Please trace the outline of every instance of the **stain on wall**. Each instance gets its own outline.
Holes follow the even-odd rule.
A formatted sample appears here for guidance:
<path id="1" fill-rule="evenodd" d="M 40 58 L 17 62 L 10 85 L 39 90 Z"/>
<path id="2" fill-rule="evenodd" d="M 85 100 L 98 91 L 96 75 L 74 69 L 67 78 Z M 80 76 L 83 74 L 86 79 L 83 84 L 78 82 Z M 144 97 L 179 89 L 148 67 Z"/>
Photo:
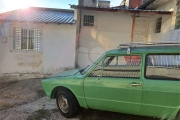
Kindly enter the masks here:
<path id="1" fill-rule="evenodd" d="M 17 60 L 17 64 L 20 66 L 26 67 L 24 66 L 29 67 L 40 67 L 42 64 L 42 55 L 40 54 L 17 54 L 19 55 L 15 55 L 15 59 Z"/>

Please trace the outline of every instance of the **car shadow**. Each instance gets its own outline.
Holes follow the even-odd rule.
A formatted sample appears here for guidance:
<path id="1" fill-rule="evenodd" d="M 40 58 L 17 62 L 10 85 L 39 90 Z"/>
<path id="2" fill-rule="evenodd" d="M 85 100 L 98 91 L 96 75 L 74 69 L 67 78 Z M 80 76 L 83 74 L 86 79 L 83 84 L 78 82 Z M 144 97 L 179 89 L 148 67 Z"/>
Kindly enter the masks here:
<path id="1" fill-rule="evenodd" d="M 161 120 L 157 118 L 148 117 L 133 115 L 120 113 L 110 112 L 97 110 L 89 109 L 82 109 L 76 114 L 77 115 L 73 117 L 78 118 L 81 120 Z"/>

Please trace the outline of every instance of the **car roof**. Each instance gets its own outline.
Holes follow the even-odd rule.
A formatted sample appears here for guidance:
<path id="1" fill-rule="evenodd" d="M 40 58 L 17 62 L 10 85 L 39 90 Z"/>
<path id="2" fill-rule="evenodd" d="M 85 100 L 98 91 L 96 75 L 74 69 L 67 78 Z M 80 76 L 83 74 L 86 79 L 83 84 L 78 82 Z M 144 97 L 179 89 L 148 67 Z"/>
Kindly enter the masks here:
<path id="1" fill-rule="evenodd" d="M 164 54 L 171 53 L 172 55 L 172 53 L 176 54 L 180 54 L 180 46 L 148 46 L 150 47 L 144 46 L 146 47 L 134 47 L 130 48 L 130 54 L 151 54 L 155 53 L 153 54 L 157 53 L 162 54 L 160 53 Z M 118 48 L 120 49 L 116 49 L 108 51 L 104 54 L 109 55 L 123 54 L 127 54 L 127 52 L 128 48 Z"/>

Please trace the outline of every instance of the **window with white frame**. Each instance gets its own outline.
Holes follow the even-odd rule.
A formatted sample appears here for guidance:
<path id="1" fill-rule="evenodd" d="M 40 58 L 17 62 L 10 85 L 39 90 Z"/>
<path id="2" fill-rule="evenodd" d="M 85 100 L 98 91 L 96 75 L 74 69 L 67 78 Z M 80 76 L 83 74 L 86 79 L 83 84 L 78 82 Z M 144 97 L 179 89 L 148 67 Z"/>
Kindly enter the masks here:
<path id="1" fill-rule="evenodd" d="M 41 30 L 37 28 L 35 29 L 19 28 L 13 28 L 13 44 L 14 48 L 12 49 L 17 50 L 29 50 L 40 51 L 40 42 L 41 34 Z"/>
<path id="2" fill-rule="evenodd" d="M 160 33 L 161 31 L 162 21 L 162 17 L 161 17 L 156 20 L 156 24 L 155 33 Z"/>
<path id="3" fill-rule="evenodd" d="M 176 20 L 175 29 L 180 29 L 180 0 L 178 0 L 177 3 L 177 9 Z"/>
<path id="4" fill-rule="evenodd" d="M 94 26 L 94 15 L 84 15 L 83 18 L 83 26 Z"/>

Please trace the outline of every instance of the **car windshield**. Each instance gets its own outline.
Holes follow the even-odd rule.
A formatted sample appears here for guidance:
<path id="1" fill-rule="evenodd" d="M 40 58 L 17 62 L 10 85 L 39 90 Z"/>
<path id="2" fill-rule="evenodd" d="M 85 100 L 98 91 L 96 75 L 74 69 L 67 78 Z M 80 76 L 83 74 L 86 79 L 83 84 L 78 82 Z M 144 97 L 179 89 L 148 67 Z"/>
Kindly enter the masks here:
<path id="1" fill-rule="evenodd" d="M 103 55 L 97 60 L 96 61 L 96 62 L 95 62 L 91 65 L 86 66 L 85 68 L 79 71 L 81 75 L 85 74 L 94 64 L 97 64 L 103 61 L 101 60 L 102 61 L 98 62 L 101 58 L 102 59 L 102 57 L 105 55 Z M 108 60 L 103 60 L 106 61 Z"/>
<path id="2" fill-rule="evenodd" d="M 86 66 L 85 68 L 79 71 L 81 74 L 82 75 L 86 73 L 91 67 L 92 65 L 96 63 L 97 62 L 94 63 L 91 65 Z M 111 59 L 105 59 L 104 62 L 105 63 L 107 64 L 111 62 L 109 61 L 111 61 L 115 58 L 113 57 L 109 58 Z"/>

